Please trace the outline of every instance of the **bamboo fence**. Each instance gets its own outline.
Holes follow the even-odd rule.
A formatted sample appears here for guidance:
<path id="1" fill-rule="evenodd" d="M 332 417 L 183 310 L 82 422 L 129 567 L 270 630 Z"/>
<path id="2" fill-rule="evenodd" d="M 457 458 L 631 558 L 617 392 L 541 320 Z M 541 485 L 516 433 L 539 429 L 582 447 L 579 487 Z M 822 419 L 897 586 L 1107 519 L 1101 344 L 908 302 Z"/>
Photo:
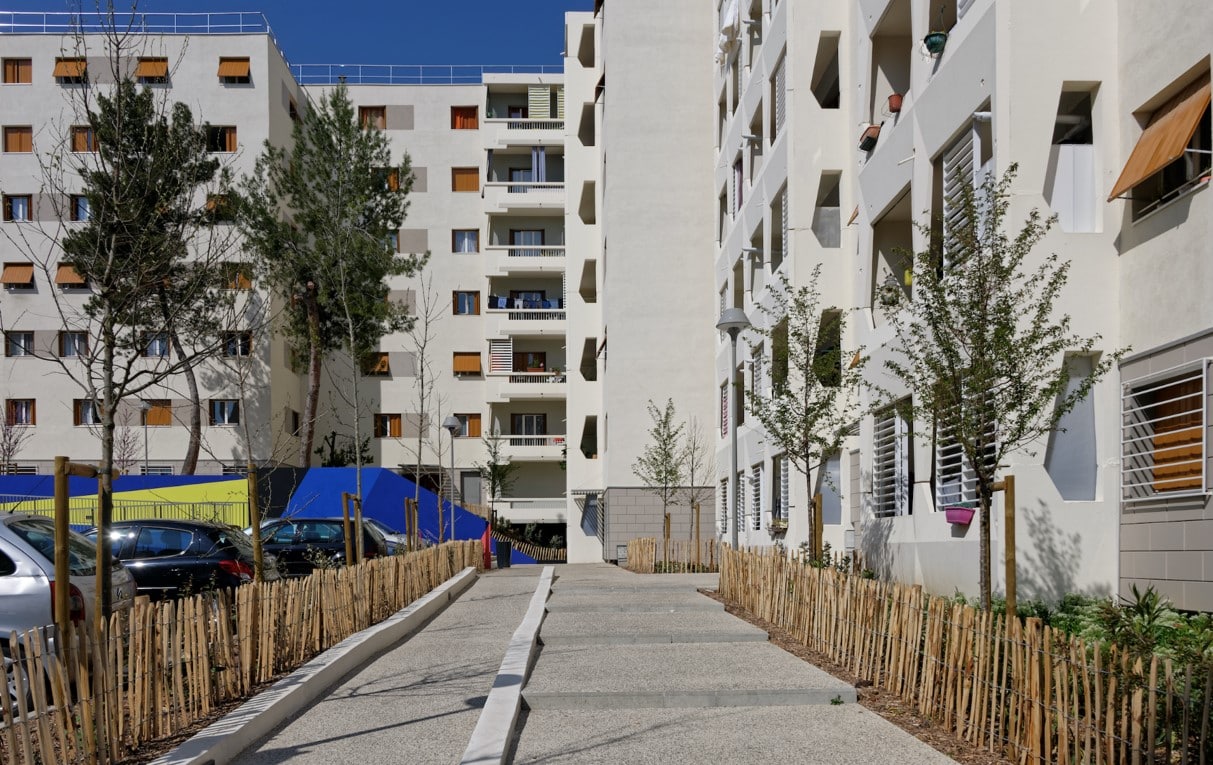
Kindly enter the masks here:
<path id="1" fill-rule="evenodd" d="M 920 587 L 860 578 L 827 568 L 817 569 L 777 552 L 735 551 L 725 547 L 720 550 L 720 593 L 725 599 L 792 633 L 806 646 L 825 655 L 863 680 L 898 695 L 924 716 L 968 742 L 1022 763 L 1103 765 L 1157 763 L 1173 765 L 1212 765 L 1213 672 L 1208 664 L 1176 666 L 1165 657 L 1136 655 L 1116 645 L 1087 643 L 1052 630 L 1037 619 L 1009 619 L 926 593 Z"/>
<path id="2" fill-rule="evenodd" d="M 704 540 L 698 546 L 693 542 L 668 539 L 640 538 L 631 540 L 627 546 L 627 561 L 626 568 L 637 573 L 706 573 L 718 571 L 721 546 L 716 540 Z"/>
<path id="3" fill-rule="evenodd" d="M 213 715 L 218 706 L 248 697 L 260 686 L 293 669 L 352 634 L 387 618 L 467 567 L 479 567 L 482 560 L 479 541 L 451 543 L 408 554 L 378 558 L 350 568 L 320 569 L 305 578 L 249 585 L 153 604 L 140 597 L 131 611 L 116 614 L 96 630 L 78 629 L 69 637 L 70 650 L 49 646 L 43 629 L 11 637 L 11 649 L 25 671 L 11 674 L 18 686 L 16 702 L 0 692 L 0 765 L 113 762 L 122 760 L 150 742 L 170 737 Z"/>

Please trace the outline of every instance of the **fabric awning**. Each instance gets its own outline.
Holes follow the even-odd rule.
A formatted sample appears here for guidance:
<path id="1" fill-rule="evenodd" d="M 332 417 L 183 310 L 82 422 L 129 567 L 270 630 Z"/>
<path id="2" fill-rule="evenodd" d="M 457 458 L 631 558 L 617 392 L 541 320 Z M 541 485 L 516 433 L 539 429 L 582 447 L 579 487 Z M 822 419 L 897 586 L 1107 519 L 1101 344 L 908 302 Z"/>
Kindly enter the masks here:
<path id="1" fill-rule="evenodd" d="M 453 361 L 453 372 L 457 374 L 481 374 L 481 359 L 479 353 L 455 353 Z"/>
<path id="2" fill-rule="evenodd" d="M 85 280 L 71 264 L 62 263 L 58 266 L 55 278 L 55 284 L 62 286 L 82 286 L 86 284 Z"/>
<path id="3" fill-rule="evenodd" d="M 87 65 L 86 59 L 81 58 L 57 58 L 53 76 L 57 78 L 81 78 L 85 76 Z"/>
<path id="4" fill-rule="evenodd" d="M 248 78 L 250 75 L 250 60 L 247 58 L 221 58 L 219 60 L 218 77 L 223 78 Z"/>
<path id="5" fill-rule="evenodd" d="M 168 77 L 168 62 L 167 58 L 140 58 L 138 62 L 135 74 L 135 78 L 154 79 L 162 79 Z"/>
<path id="6" fill-rule="evenodd" d="M 8 263 L 3 266 L 3 270 L 0 274 L 0 284 L 6 285 L 28 285 L 32 283 L 34 278 L 34 265 L 31 263 Z"/>
<path id="7" fill-rule="evenodd" d="M 1109 196 L 1108 202 L 1121 196 L 1182 156 L 1199 125 L 1202 116 L 1210 103 L 1210 78 L 1206 75 L 1182 91 L 1172 100 L 1155 112 L 1133 150 Z"/>

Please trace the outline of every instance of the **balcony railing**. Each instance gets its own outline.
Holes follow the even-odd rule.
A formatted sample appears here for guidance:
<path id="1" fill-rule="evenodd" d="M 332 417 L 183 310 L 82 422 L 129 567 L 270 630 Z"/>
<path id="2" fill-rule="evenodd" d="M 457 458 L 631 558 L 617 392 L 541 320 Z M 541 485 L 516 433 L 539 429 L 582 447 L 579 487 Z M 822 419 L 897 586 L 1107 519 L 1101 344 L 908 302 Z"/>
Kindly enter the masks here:
<path id="1" fill-rule="evenodd" d="M 512 245 L 510 246 L 489 246 L 485 248 L 487 252 L 499 254 L 512 258 L 543 258 L 564 257 L 566 253 L 566 246 L 554 246 Z"/>
<path id="2" fill-rule="evenodd" d="M 391 85 L 414 84 L 481 84 L 485 74 L 535 74 L 558 73 L 563 71 L 562 65 L 384 65 L 362 64 L 304 64 L 291 66 L 291 71 L 300 85 L 334 85 L 343 79 L 348 84 L 384 84 Z"/>
<path id="3" fill-rule="evenodd" d="M 563 191 L 565 185 L 563 181 L 547 182 L 523 182 L 519 181 L 503 182 L 494 181 L 485 183 L 486 188 L 505 188 L 508 194 L 517 194 L 538 193 L 553 191 Z"/>
<path id="4" fill-rule="evenodd" d="M 564 119 L 537 119 L 515 118 L 489 118 L 485 120 L 486 125 L 497 126 L 503 126 L 507 130 L 543 130 L 562 131 L 564 127 Z"/>
<path id="5" fill-rule="evenodd" d="M 94 12 L 0 12 L 0 34 L 102 34 L 112 30 L 153 35 L 184 34 L 199 35 L 208 34 L 272 34 L 266 17 L 260 12 L 173 13 L 130 13 L 118 12 L 113 14 Z"/>
<path id="6" fill-rule="evenodd" d="M 498 310 L 489 310 L 488 313 L 501 316 L 503 313 L 508 321 L 562 321 L 566 319 L 566 311 L 559 309 L 506 310 L 505 311 Z"/>
<path id="7" fill-rule="evenodd" d="M 566 381 L 566 377 L 564 373 L 547 372 L 512 372 L 508 373 L 490 372 L 489 377 L 498 378 L 505 378 L 508 383 L 515 384 L 556 383 L 562 383 Z"/>
<path id="8" fill-rule="evenodd" d="M 562 434 L 560 435 L 511 435 L 503 436 L 506 440 L 509 446 L 516 447 L 549 447 L 564 446 L 566 442 L 566 436 Z"/>

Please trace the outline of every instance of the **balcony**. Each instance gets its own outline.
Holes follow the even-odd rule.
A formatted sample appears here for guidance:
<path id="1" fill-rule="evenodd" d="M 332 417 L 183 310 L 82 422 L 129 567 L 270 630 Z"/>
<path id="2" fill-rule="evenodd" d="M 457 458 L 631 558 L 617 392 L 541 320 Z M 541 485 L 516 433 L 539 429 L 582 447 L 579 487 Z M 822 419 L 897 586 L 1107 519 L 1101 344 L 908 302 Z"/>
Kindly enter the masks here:
<path id="1" fill-rule="evenodd" d="M 490 245 L 485 248 L 487 276 L 535 273 L 562 273 L 566 266 L 566 246 L 538 246 L 530 245 L 514 246 Z"/>
<path id="2" fill-rule="evenodd" d="M 522 117 L 520 118 L 490 118 L 483 121 L 482 131 L 485 149 L 499 149 L 514 146 L 526 146 L 564 144 L 564 119 L 533 119 Z"/>
<path id="3" fill-rule="evenodd" d="M 566 443 L 566 434 L 550 435 L 503 435 L 504 449 L 508 458 L 512 461 L 545 462 L 558 462 L 565 459 L 564 450 Z"/>
<path id="4" fill-rule="evenodd" d="M 562 335 L 566 334 L 566 311 L 562 308 L 514 308 L 498 309 L 492 308 L 490 302 L 490 307 L 484 311 L 485 319 L 484 325 L 486 337 L 491 338 L 506 336 L 539 336 Z"/>
<path id="5" fill-rule="evenodd" d="M 512 212 L 563 210 L 565 197 L 565 185 L 562 181 L 487 181 L 484 188 L 485 209 L 488 214 Z"/>
<path id="6" fill-rule="evenodd" d="M 489 372 L 486 376 L 486 399 L 492 403 L 504 403 L 516 401 L 563 400 L 567 398 L 566 374 L 562 372 L 511 372 L 505 373 Z"/>

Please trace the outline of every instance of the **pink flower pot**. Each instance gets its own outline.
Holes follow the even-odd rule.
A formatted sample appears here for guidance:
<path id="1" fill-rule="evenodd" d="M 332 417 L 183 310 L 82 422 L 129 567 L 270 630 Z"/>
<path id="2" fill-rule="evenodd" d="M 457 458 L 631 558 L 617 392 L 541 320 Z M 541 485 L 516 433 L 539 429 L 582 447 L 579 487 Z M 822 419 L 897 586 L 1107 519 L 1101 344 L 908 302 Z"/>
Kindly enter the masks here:
<path id="1" fill-rule="evenodd" d="M 958 506 L 949 506 L 944 508 L 946 518 L 949 523 L 964 525 L 969 525 L 971 522 L 975 513 L 975 509 L 970 507 Z"/>

